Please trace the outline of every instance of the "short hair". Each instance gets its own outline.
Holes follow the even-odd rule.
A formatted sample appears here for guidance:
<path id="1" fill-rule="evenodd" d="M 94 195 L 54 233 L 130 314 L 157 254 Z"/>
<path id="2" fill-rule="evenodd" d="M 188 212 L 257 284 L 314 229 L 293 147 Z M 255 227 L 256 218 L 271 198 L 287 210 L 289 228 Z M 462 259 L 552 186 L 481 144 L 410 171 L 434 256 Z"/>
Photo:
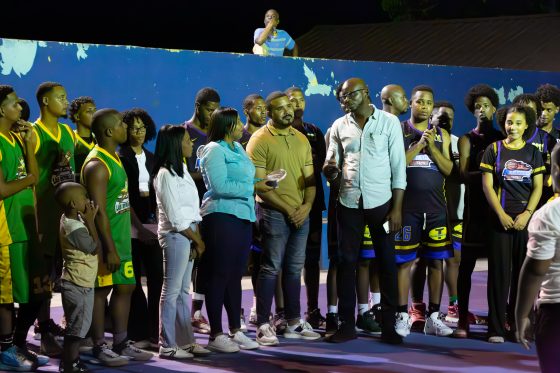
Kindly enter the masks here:
<path id="1" fill-rule="evenodd" d="M 221 101 L 220 96 L 216 90 L 210 87 L 206 87 L 201 89 L 197 92 L 195 99 L 195 103 L 202 105 L 206 104 L 208 102 L 214 102 L 218 103 Z"/>
<path id="2" fill-rule="evenodd" d="M 513 100 L 512 103 L 514 105 L 521 105 L 528 106 L 530 102 L 534 102 L 536 104 L 537 108 L 537 117 L 540 117 L 542 110 L 542 106 L 540 101 L 538 97 L 534 94 L 526 93 L 525 93 L 517 95 Z"/>
<path id="3" fill-rule="evenodd" d="M 245 98 L 243 102 L 243 110 L 250 110 L 253 106 L 255 101 L 259 99 L 265 100 L 264 99 L 261 95 L 257 94 L 251 94 L 246 97 Z"/>
<path id="4" fill-rule="evenodd" d="M 62 208 L 66 208 L 70 202 L 70 192 L 77 189 L 85 189 L 84 185 L 74 182 L 64 182 L 57 186 L 54 193 L 54 197 L 56 201 Z"/>
<path id="5" fill-rule="evenodd" d="M 411 98 L 416 92 L 421 91 L 430 92 L 432 95 L 433 97 L 434 93 L 433 90 L 430 86 L 426 85 L 418 85 L 413 88 L 411 94 Z"/>
<path id="6" fill-rule="evenodd" d="M 173 172 L 180 177 L 184 176 L 182 142 L 186 132 L 186 130 L 183 126 L 167 124 L 167 125 L 162 126 L 157 135 L 154 157 L 154 167 L 152 171 L 152 180 L 158 173 L 160 168 L 165 168 L 171 172 Z"/>
<path id="7" fill-rule="evenodd" d="M 57 82 L 55 82 L 47 81 L 40 84 L 37 89 L 36 93 L 36 97 L 39 107 L 43 107 L 42 101 L 43 97 L 48 93 L 54 89 L 56 87 L 63 87 L 63 85 Z"/>
<path id="8" fill-rule="evenodd" d="M 220 107 L 212 113 L 207 133 L 207 142 L 215 141 L 219 141 L 224 139 L 226 135 L 231 133 L 235 127 L 237 123 L 238 119 L 238 113 L 236 109 L 229 107 Z"/>
<path id="9" fill-rule="evenodd" d="M 288 96 L 289 96 L 294 92 L 299 92 L 303 94 L 303 90 L 301 88 L 294 86 L 292 86 L 285 90 L 284 93 Z"/>
<path id="10" fill-rule="evenodd" d="M 560 106 L 560 90 L 557 86 L 550 84 L 546 83 L 538 87 L 535 93 L 539 100 L 544 103 L 552 102 L 555 106 Z"/>
<path id="11" fill-rule="evenodd" d="M 500 108 L 496 113 L 497 122 L 499 127 L 503 134 L 507 137 L 505 126 L 507 115 L 514 112 L 524 114 L 527 126 L 527 128 L 523 135 L 523 139 L 526 140 L 530 138 L 534 132 L 536 127 L 536 114 L 533 109 L 527 106 L 523 105 L 513 105 Z"/>
<path id="12" fill-rule="evenodd" d="M 91 128 L 92 126 L 92 131 L 97 139 L 104 137 L 104 132 L 107 128 L 111 128 L 111 124 L 108 119 L 111 116 L 115 115 L 119 115 L 119 113 L 116 109 L 107 108 L 101 109 L 96 111 L 93 116 L 92 123 Z"/>
<path id="13" fill-rule="evenodd" d="M 132 126 L 135 118 L 140 118 L 146 127 L 145 143 L 146 142 L 150 141 L 156 137 L 156 126 L 153 120 L 146 110 L 140 108 L 132 108 L 121 113 L 123 117 L 123 121 L 127 124 L 129 130 Z M 129 145 L 129 137 L 127 137 L 127 141 L 123 145 Z"/>
<path id="14" fill-rule="evenodd" d="M 87 104 L 91 104 L 95 105 L 95 103 L 92 97 L 86 96 L 81 96 L 77 98 L 71 101 L 71 102 L 68 109 L 69 116 L 72 122 L 76 123 L 74 117 L 79 111 L 82 105 Z"/>
<path id="15" fill-rule="evenodd" d="M 498 95 L 494 89 L 490 86 L 486 84 L 477 84 L 469 89 L 464 99 L 464 103 L 468 110 L 472 113 L 474 113 L 474 109 L 475 101 L 480 97 L 485 97 L 489 99 L 494 107 L 497 108 L 499 104 L 499 99 Z"/>
<path id="16" fill-rule="evenodd" d="M 455 111 L 454 105 L 450 102 L 448 101 L 443 100 L 439 101 L 436 101 L 433 106 L 434 109 L 437 109 L 443 107 L 448 108 L 454 111 L 452 112 L 456 112 Z"/>
<path id="17" fill-rule="evenodd" d="M 265 101 L 267 111 L 271 111 L 271 102 L 276 99 L 282 97 L 287 97 L 287 96 L 284 92 L 280 91 L 274 91 L 268 95 Z"/>
<path id="18" fill-rule="evenodd" d="M 2 104 L 9 94 L 15 92 L 13 87 L 9 85 L 0 85 L 0 104 Z"/>
<path id="19" fill-rule="evenodd" d="M 30 107 L 26 100 L 22 98 L 20 98 L 19 101 L 19 103 L 22 108 L 21 115 L 21 119 L 25 121 L 28 121 L 30 117 Z"/>

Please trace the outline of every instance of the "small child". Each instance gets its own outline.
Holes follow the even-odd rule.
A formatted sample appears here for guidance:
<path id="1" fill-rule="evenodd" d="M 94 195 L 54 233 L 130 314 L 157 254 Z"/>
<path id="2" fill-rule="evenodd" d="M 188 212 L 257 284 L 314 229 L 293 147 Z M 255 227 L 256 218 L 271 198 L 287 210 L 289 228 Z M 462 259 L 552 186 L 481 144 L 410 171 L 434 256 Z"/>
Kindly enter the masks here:
<path id="1" fill-rule="evenodd" d="M 55 198 L 65 212 L 61 215 L 59 235 L 63 259 L 62 286 L 62 303 L 67 325 L 64 341 L 63 357 L 60 364 L 59 372 L 88 372 L 87 368 L 79 358 L 79 348 L 80 342 L 86 335 L 91 325 L 94 299 L 94 285 L 98 269 L 98 236 L 94 221 L 99 208 L 88 198 L 86 190 L 80 183 L 67 182 L 60 185 L 55 192 Z"/>

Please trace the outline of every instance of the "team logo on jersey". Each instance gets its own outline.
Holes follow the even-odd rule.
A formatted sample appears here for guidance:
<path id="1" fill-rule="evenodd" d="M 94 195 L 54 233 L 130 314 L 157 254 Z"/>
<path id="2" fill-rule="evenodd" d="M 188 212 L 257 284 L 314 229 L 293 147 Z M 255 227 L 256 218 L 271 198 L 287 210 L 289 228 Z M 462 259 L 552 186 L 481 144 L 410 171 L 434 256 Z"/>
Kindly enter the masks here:
<path id="1" fill-rule="evenodd" d="M 125 181 L 125 185 L 123 189 L 121 191 L 115 202 L 115 213 L 117 214 L 121 214 L 126 212 L 130 210 L 130 206 L 128 188 L 128 181 Z"/>
<path id="2" fill-rule="evenodd" d="M 58 185 L 65 182 L 74 181 L 74 175 L 70 164 L 73 154 L 69 151 L 61 151 L 59 154 L 58 159 L 55 163 L 52 171 L 51 180 L 52 185 L 56 187 Z"/>
<path id="3" fill-rule="evenodd" d="M 443 226 L 445 227 L 438 227 L 431 230 L 430 230 L 428 234 L 430 239 L 434 241 L 441 241 L 447 238 L 447 227 Z"/>
<path id="4" fill-rule="evenodd" d="M 522 161 L 518 161 L 514 159 L 509 159 L 511 160 L 506 161 L 502 172 L 502 176 L 505 180 L 512 181 L 516 181 L 526 183 L 531 183 L 532 166 Z"/>

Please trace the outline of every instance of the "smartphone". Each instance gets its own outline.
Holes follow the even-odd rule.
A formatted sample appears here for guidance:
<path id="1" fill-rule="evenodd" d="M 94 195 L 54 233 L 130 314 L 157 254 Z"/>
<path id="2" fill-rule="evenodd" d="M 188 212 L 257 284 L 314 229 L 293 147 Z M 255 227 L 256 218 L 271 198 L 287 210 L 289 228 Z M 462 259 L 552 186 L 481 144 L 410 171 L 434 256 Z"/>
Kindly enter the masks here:
<path id="1" fill-rule="evenodd" d="M 383 225 L 383 227 L 386 233 L 389 234 L 390 232 L 389 221 L 386 221 Z"/>

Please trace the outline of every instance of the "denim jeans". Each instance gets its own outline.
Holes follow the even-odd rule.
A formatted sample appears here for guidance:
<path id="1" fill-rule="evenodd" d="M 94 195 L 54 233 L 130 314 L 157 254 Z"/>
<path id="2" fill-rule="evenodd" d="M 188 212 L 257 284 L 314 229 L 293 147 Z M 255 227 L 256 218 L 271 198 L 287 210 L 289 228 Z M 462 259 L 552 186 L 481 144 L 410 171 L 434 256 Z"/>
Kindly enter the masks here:
<path id="1" fill-rule="evenodd" d="M 258 326 L 268 322 L 278 274 L 282 270 L 285 307 L 285 317 L 288 321 L 300 318 L 300 300 L 301 274 L 305 261 L 305 254 L 309 229 L 309 218 L 307 218 L 302 226 L 298 228 L 291 224 L 285 215 L 278 211 L 259 206 L 257 211 L 262 237 L 262 249 L 261 266 L 258 278 L 257 289 L 257 304 Z"/>
<path id="2" fill-rule="evenodd" d="M 191 323 L 189 291 L 193 261 L 189 261 L 191 245 L 189 240 L 184 236 L 179 233 L 171 232 L 160 235 L 159 241 L 163 251 L 163 262 L 164 270 L 163 285 L 160 302 L 160 320 L 159 343 L 164 347 L 174 347 L 192 343 L 195 341 Z"/>

